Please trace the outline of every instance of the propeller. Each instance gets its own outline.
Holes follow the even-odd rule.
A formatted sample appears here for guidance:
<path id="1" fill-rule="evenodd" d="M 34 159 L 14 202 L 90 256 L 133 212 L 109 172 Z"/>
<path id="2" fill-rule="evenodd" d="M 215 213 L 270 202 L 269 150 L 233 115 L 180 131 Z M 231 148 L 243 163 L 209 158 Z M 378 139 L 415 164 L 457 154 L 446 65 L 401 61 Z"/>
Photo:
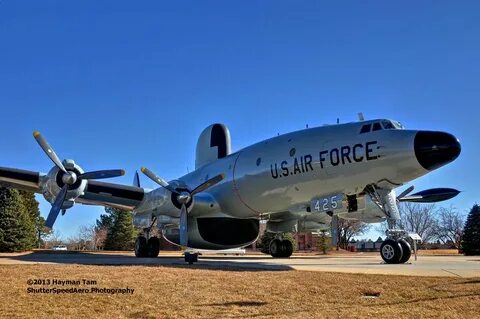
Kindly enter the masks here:
<path id="1" fill-rule="evenodd" d="M 106 170 L 92 171 L 79 174 L 71 170 L 67 170 L 53 149 L 42 135 L 36 130 L 33 134 L 35 139 L 43 150 L 59 170 L 63 172 L 61 179 L 64 184 L 60 191 L 57 195 L 53 203 L 45 224 L 47 227 L 52 228 L 57 218 L 60 211 L 62 210 L 62 215 L 66 213 L 66 209 L 62 209 L 64 203 L 67 196 L 68 191 L 74 188 L 76 183 L 83 180 L 93 180 L 122 176 L 126 173 L 123 169 Z"/>
<path id="2" fill-rule="evenodd" d="M 413 185 L 411 186 L 406 189 L 400 194 L 396 197 L 397 199 L 397 201 L 399 201 L 408 194 L 412 192 L 414 190 L 414 186 Z"/>
<path id="3" fill-rule="evenodd" d="M 224 179 L 224 174 L 220 174 L 213 177 L 204 182 L 196 187 L 191 191 L 187 189 L 177 189 L 175 188 L 163 179 L 154 173 L 146 167 L 142 167 L 141 170 L 145 175 L 158 184 L 168 190 L 172 193 L 176 195 L 177 202 L 181 205 L 180 212 L 180 245 L 184 246 L 188 246 L 188 232 L 187 223 L 188 209 L 187 204 L 191 201 L 193 196 L 198 193 L 202 192 L 218 183 Z"/>

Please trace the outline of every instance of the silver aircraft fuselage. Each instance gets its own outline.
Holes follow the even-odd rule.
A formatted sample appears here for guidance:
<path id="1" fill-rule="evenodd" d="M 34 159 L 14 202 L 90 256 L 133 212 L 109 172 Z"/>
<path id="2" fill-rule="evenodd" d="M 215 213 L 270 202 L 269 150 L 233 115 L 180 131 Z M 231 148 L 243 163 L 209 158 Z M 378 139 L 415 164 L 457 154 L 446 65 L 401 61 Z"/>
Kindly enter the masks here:
<path id="1" fill-rule="evenodd" d="M 197 209 L 202 216 L 219 214 L 240 218 L 256 218 L 263 214 L 297 210 L 309 203 L 313 198 L 334 193 L 359 194 L 367 185 L 375 184 L 387 189 L 393 189 L 419 177 L 450 161 L 446 157 L 443 163 L 426 163 L 425 157 L 430 155 L 421 150 L 422 147 L 435 150 L 436 138 L 440 148 L 442 143 L 451 144 L 458 143 L 455 137 L 447 133 L 398 129 L 385 129 L 360 133 L 362 126 L 369 122 L 374 123 L 382 120 L 360 122 L 311 128 L 278 136 L 255 144 L 238 151 L 214 162 L 204 166 L 170 183 L 180 185 L 197 185 L 218 174 L 224 174 L 225 178 L 218 184 L 210 188 L 205 196 L 199 194 L 195 197 L 191 215 L 195 216 Z M 165 189 L 160 188 L 148 193 L 141 205 L 134 210 L 136 214 L 152 213 L 165 214 L 176 217 L 179 211 L 171 205 L 170 194 Z M 196 206 L 195 201 L 202 204 Z"/>

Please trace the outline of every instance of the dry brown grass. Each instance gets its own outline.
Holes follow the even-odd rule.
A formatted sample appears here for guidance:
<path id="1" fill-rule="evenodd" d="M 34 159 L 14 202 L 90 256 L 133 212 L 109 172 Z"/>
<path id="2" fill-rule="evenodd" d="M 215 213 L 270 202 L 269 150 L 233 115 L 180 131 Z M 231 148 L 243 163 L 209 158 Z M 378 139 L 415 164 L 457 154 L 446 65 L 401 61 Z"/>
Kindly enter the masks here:
<path id="1" fill-rule="evenodd" d="M 52 265 L 2 265 L 0 269 L 0 318 L 21 317 L 50 318 L 80 317 L 123 318 L 393 318 L 480 318 L 480 279 L 439 278 L 369 275 L 292 271 L 257 271 L 211 270 L 181 267 Z M 98 287 L 128 287 L 136 289 L 133 295 L 75 295 L 27 294 L 27 280 L 35 278 L 84 279 L 98 280 Z M 363 299 L 364 294 L 379 295 L 377 299 Z"/>
<path id="2" fill-rule="evenodd" d="M 428 250 L 419 250 L 418 253 L 419 255 L 432 256 L 453 256 L 460 255 L 457 249 L 432 249 Z"/>

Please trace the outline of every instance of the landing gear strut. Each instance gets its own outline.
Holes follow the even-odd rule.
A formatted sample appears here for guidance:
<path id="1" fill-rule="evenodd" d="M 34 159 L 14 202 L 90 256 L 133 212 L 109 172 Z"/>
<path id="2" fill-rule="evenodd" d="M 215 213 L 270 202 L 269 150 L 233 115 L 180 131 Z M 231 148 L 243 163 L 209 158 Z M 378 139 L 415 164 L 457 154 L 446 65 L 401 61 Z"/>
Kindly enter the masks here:
<path id="1" fill-rule="evenodd" d="M 276 238 L 271 241 L 269 248 L 270 253 L 272 257 L 277 258 L 287 258 L 291 256 L 293 252 L 293 246 L 291 242 L 291 241 L 285 239 L 281 239 L 281 236 L 280 238 Z"/>
<path id="2" fill-rule="evenodd" d="M 400 215 L 397 204 L 398 199 L 393 191 L 391 190 L 380 189 L 374 185 L 367 185 L 365 188 L 365 192 L 369 195 L 373 203 L 377 205 L 379 209 L 385 213 L 389 229 L 386 232 L 387 239 L 382 244 L 380 250 L 380 254 L 385 263 L 392 264 L 406 263 L 411 258 L 411 247 L 406 239 L 409 238 L 409 233 L 398 228 L 398 224 L 400 220 Z M 402 193 L 399 198 L 404 197 Z"/>
<path id="3" fill-rule="evenodd" d="M 146 236 L 142 236 L 137 237 L 135 244 L 135 256 L 140 258 L 149 257 L 153 258 L 158 257 L 160 248 L 160 241 L 158 237 L 154 236 L 155 237 L 150 237 L 151 230 L 157 219 L 158 218 L 154 217 L 150 226 L 144 229 Z"/>

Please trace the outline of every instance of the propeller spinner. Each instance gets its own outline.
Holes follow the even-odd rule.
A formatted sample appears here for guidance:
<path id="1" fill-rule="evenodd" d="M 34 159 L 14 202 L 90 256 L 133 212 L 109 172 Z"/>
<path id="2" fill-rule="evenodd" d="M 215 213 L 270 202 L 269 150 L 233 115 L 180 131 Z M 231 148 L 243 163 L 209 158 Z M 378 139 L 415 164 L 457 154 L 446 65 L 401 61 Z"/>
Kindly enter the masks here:
<path id="1" fill-rule="evenodd" d="M 69 190 L 73 189 L 77 185 L 79 181 L 108 178 L 122 176 L 126 173 L 123 169 L 105 170 L 87 172 L 79 174 L 72 170 L 66 168 L 53 149 L 42 135 L 37 130 L 32 134 L 42 149 L 63 174 L 61 180 L 64 184 L 55 199 L 53 203 L 45 224 L 47 227 L 52 228 L 57 218 L 60 211 L 62 210 L 64 215 L 65 209 L 61 210 L 65 201 Z"/>
<path id="2" fill-rule="evenodd" d="M 202 192 L 218 183 L 224 179 L 224 174 L 219 174 L 197 186 L 191 191 L 187 189 L 177 189 L 173 187 L 170 184 L 147 168 L 142 166 L 141 170 L 146 176 L 175 195 L 176 195 L 176 201 L 181 204 L 180 215 L 180 245 L 184 246 L 188 246 L 188 231 L 187 227 L 188 205 L 192 199 L 195 194 Z"/>

